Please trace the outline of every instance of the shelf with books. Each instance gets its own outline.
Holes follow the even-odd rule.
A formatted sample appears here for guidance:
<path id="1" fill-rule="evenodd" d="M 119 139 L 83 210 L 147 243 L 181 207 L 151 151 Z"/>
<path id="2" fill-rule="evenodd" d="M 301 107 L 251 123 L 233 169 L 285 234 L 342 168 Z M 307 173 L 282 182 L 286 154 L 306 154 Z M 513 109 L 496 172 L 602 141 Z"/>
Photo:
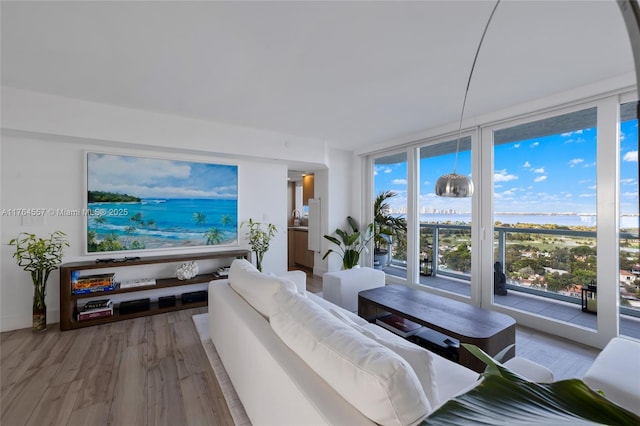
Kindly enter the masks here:
<path id="1" fill-rule="evenodd" d="M 202 283 L 225 278 L 219 277 L 213 274 L 202 274 L 188 280 L 179 280 L 176 278 L 164 278 L 156 279 L 156 285 L 148 285 L 126 288 L 117 287 L 111 290 L 106 289 L 102 291 L 95 291 L 91 293 L 81 294 L 72 294 L 71 299 L 75 300 L 87 298 L 100 297 L 101 294 L 119 294 L 143 291 L 144 290 L 150 290 L 194 284 Z"/>
<path id="2" fill-rule="evenodd" d="M 213 280 L 226 278 L 217 274 L 219 269 L 228 265 L 236 258 L 244 258 L 250 260 L 250 250 L 229 250 L 213 252 L 130 258 L 125 261 L 121 259 L 106 260 L 95 260 L 67 263 L 60 267 L 60 330 L 67 330 L 134 318 L 195 307 L 207 306 L 207 301 L 200 300 L 189 303 L 182 303 L 181 294 L 186 294 L 190 286 L 206 283 Z M 122 314 L 116 299 L 112 314 L 100 317 L 79 319 L 79 314 L 86 301 L 90 303 L 94 299 L 109 299 L 113 296 L 122 301 L 138 300 L 142 297 L 152 299 L 144 310 Z M 210 262 L 216 266 L 210 266 L 210 272 L 206 272 L 187 280 L 180 280 L 174 277 L 167 277 L 167 266 L 193 260 Z M 118 274 L 131 275 L 131 269 L 144 269 L 148 265 L 159 265 L 160 268 L 165 267 L 165 272 L 159 272 L 157 277 L 147 278 L 147 271 L 143 274 L 144 278 L 129 280 L 134 285 L 123 289 L 118 286 Z M 149 296 L 149 291 L 164 289 L 161 296 Z M 135 285 L 146 283 L 155 281 L 155 285 Z M 175 300 L 171 303 L 165 303 L 168 298 Z M 102 275 L 102 282 L 97 278 Z M 88 314 L 80 317 L 91 317 Z M 161 298 L 163 303 L 159 303 Z"/>

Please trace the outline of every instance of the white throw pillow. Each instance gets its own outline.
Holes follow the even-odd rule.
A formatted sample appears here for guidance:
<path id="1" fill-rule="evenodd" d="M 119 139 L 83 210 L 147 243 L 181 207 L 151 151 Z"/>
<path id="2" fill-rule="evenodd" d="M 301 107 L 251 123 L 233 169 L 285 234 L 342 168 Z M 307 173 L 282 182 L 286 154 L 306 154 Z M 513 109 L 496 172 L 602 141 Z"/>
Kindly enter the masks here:
<path id="1" fill-rule="evenodd" d="M 283 288 L 291 292 L 296 292 L 296 286 L 292 282 L 275 277 L 270 276 L 257 270 L 251 263 L 244 259 L 235 259 L 232 263 L 229 272 L 229 282 L 231 287 L 248 303 L 255 309 L 267 318 L 272 307 L 274 294 Z"/>
<path id="2" fill-rule="evenodd" d="M 381 327 L 371 323 L 362 324 L 357 324 L 343 312 L 335 309 L 330 309 L 330 312 L 342 321 L 368 337 L 387 347 L 405 359 L 414 370 L 432 407 L 436 407 L 440 404 L 437 386 L 437 378 L 432 355 L 429 351 L 412 343 L 393 333 Z"/>
<path id="3" fill-rule="evenodd" d="M 276 309 L 270 312 L 270 321 L 272 328 L 285 344 L 299 356 L 338 393 L 357 409 L 374 422 L 384 425 L 412 425 L 420 421 L 431 412 L 431 407 L 413 370 L 404 359 L 386 347 L 367 337 L 336 318 L 320 306 L 296 293 L 280 291 L 274 297 Z"/>

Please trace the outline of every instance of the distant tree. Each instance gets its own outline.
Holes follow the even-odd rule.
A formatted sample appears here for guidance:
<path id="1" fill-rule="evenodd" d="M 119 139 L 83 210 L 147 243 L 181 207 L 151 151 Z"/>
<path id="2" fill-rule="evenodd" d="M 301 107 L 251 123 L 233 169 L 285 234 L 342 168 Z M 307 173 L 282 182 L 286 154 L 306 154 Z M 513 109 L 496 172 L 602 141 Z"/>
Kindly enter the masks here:
<path id="1" fill-rule="evenodd" d="M 133 250 L 145 249 L 145 245 L 139 241 L 138 240 L 134 240 L 131 244 L 129 248 Z"/>
<path id="2" fill-rule="evenodd" d="M 141 212 L 137 212 L 139 213 L 136 213 L 129 218 L 130 222 L 132 222 L 139 226 L 142 226 L 144 223 L 143 219 L 143 215 Z"/>
<path id="3" fill-rule="evenodd" d="M 107 222 L 107 220 L 105 216 L 101 215 L 96 215 L 94 218 L 95 223 L 99 224 L 103 224 Z"/>
<path id="4" fill-rule="evenodd" d="M 456 249 L 451 251 L 443 256 L 445 262 L 449 269 L 456 271 L 469 272 L 471 268 L 471 253 L 467 244 L 463 243 L 458 245 Z"/>
<path id="5" fill-rule="evenodd" d="M 122 194 L 118 193 L 102 191 L 88 191 L 88 203 L 103 202 L 139 202 L 142 200 L 140 198 L 126 194 Z"/>
<path id="6" fill-rule="evenodd" d="M 118 251 L 126 249 L 119 240 L 117 236 L 112 233 L 104 238 L 98 245 L 97 251 Z"/>
<path id="7" fill-rule="evenodd" d="M 232 218 L 227 214 L 223 214 L 222 216 L 221 214 L 220 223 L 223 228 L 224 228 L 231 224 L 232 222 Z"/>
<path id="8" fill-rule="evenodd" d="M 87 233 L 87 248 L 88 252 L 94 252 L 98 251 L 98 245 L 96 241 L 96 232 L 90 229 Z"/>
<path id="9" fill-rule="evenodd" d="M 211 228 L 205 233 L 206 243 L 208 245 L 213 245 L 220 244 L 222 240 L 223 236 L 222 232 L 217 228 Z"/>
<path id="10" fill-rule="evenodd" d="M 193 220 L 194 220 L 196 224 L 204 224 L 207 222 L 207 218 L 205 213 L 203 212 L 194 212 L 193 215 Z"/>
<path id="11" fill-rule="evenodd" d="M 577 256 L 591 256 L 596 254 L 596 249 L 585 245 L 579 245 L 581 246 L 573 247 L 569 250 L 572 255 Z"/>

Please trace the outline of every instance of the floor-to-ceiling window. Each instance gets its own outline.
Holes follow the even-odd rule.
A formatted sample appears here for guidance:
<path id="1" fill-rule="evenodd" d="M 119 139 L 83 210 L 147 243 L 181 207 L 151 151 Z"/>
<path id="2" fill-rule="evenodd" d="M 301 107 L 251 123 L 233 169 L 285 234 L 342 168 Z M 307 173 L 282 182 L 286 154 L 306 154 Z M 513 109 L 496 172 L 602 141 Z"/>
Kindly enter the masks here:
<path id="1" fill-rule="evenodd" d="M 383 198 L 382 203 L 384 204 L 382 214 L 388 217 L 406 220 L 407 212 L 407 202 L 408 164 L 406 151 L 375 158 L 373 162 L 373 184 L 374 198 Z M 407 279 L 407 239 L 406 232 L 384 233 L 385 226 L 380 227 L 377 223 L 374 250 L 374 267 L 383 270 L 388 274 L 403 279 Z"/>
<path id="2" fill-rule="evenodd" d="M 503 288 L 494 290 L 494 303 L 573 324 L 592 328 L 596 327 L 595 317 L 582 314 L 582 287 L 597 285 L 596 209 L 597 157 L 596 129 L 597 109 L 594 107 L 543 119 L 522 123 L 495 131 L 494 136 L 493 208 L 494 232 L 494 267 L 504 272 L 506 281 Z M 597 311 L 594 296 L 590 292 L 587 302 L 589 310 Z M 555 300 L 572 303 L 574 308 L 559 309 Z"/>
<path id="3" fill-rule="evenodd" d="M 443 198 L 435 195 L 435 184 L 439 177 L 452 172 L 455 165 L 457 174 L 471 176 L 471 137 L 467 136 L 460 139 L 458 156 L 456 160 L 457 139 L 430 143 L 419 148 L 419 175 L 418 179 L 419 197 L 418 201 L 419 221 L 419 256 L 420 284 L 470 297 L 471 246 L 471 198 Z M 453 285 L 452 280 L 444 281 L 437 277 L 457 278 L 457 285 Z"/>
<path id="4" fill-rule="evenodd" d="M 620 105 L 620 194 L 619 198 L 620 208 L 619 266 L 620 272 L 619 284 L 620 298 L 620 334 L 639 337 L 629 317 L 637 318 L 640 323 L 640 244 L 639 231 L 640 225 L 639 190 L 638 145 L 639 141 L 638 128 L 638 102 L 628 102 Z"/>
<path id="5" fill-rule="evenodd" d="M 618 332 L 640 339 L 640 319 L 633 316 L 640 311 L 635 305 L 640 296 L 637 285 L 640 274 L 640 245 L 638 239 L 638 212 L 637 113 L 634 106 L 625 105 L 618 111 L 620 99 L 634 99 L 628 95 L 608 95 L 579 106 L 575 105 L 477 126 L 478 140 L 472 145 L 469 131 L 461 141 L 457 173 L 470 175 L 472 164 L 476 193 L 472 199 L 437 198 L 433 193 L 435 179 L 453 169 L 456 140 L 447 137 L 419 140 L 400 151 L 372 156 L 375 195 L 384 189 L 398 192 L 391 210 L 407 217 L 409 241 L 395 248 L 385 271 L 427 291 L 448 292 L 454 297 L 470 297 L 473 303 L 510 314 L 523 324 L 599 346 Z M 504 290 L 494 284 L 500 272 L 505 274 Z"/>

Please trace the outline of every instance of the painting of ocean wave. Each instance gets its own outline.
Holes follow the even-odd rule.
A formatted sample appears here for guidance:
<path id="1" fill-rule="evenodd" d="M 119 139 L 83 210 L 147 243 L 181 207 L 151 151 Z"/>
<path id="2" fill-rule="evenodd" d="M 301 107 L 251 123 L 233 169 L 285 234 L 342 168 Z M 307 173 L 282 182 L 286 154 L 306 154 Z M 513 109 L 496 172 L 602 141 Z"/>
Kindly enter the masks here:
<path id="1" fill-rule="evenodd" d="M 87 158 L 87 252 L 104 252 L 163 249 L 187 247 L 230 245 L 237 244 L 238 237 L 237 202 L 237 166 L 139 157 L 89 152 Z"/>

